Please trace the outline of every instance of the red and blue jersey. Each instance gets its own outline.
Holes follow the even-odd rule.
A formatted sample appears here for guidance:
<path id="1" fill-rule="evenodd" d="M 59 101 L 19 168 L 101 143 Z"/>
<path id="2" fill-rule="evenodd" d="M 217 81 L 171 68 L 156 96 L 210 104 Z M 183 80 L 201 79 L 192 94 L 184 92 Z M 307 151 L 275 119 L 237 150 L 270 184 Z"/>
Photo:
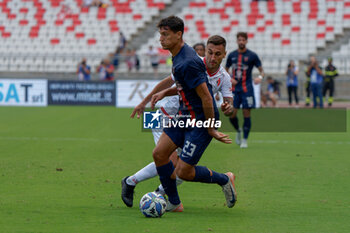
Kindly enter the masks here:
<path id="1" fill-rule="evenodd" d="M 226 68 L 229 69 L 232 67 L 232 76 L 238 83 L 231 89 L 235 92 L 247 92 L 252 93 L 254 92 L 252 84 L 252 71 L 254 66 L 258 68 L 261 67 L 261 62 L 257 54 L 247 48 L 244 53 L 239 53 L 237 49 L 229 54 L 227 59 Z"/>
<path id="2" fill-rule="evenodd" d="M 211 86 L 208 81 L 205 65 L 202 60 L 197 54 L 194 49 L 186 44 L 184 44 L 179 53 L 172 59 L 173 63 L 172 74 L 175 80 L 179 95 L 180 99 L 180 103 L 179 114 L 191 116 L 192 119 L 205 120 L 205 117 L 202 104 L 201 98 L 197 94 L 195 88 L 201 84 L 206 83 L 209 91 L 212 97 L 213 97 L 212 91 Z M 213 103 L 215 115 L 215 119 L 219 119 L 219 115 L 214 98 L 213 99 Z"/>

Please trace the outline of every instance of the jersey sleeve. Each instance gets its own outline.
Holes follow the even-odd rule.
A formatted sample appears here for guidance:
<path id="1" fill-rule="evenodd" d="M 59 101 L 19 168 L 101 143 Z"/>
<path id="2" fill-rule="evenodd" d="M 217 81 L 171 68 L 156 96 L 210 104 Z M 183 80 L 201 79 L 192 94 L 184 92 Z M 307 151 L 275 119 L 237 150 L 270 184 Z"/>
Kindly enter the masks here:
<path id="1" fill-rule="evenodd" d="M 225 71 L 224 74 L 223 80 L 220 92 L 221 92 L 223 97 L 226 97 L 233 98 L 232 89 L 232 85 L 229 74 Z"/>
<path id="2" fill-rule="evenodd" d="M 262 66 L 261 60 L 260 59 L 257 54 L 255 54 L 254 65 L 254 66 L 258 68 Z"/>
<path id="3" fill-rule="evenodd" d="M 201 65 L 202 64 L 196 63 L 195 61 L 192 61 L 188 62 L 184 70 L 183 69 L 184 75 L 184 80 L 186 84 L 189 89 L 194 89 L 202 83 L 207 81 L 207 76 L 205 71 L 205 67 L 203 70 L 204 65 L 204 63 L 202 68 Z"/>

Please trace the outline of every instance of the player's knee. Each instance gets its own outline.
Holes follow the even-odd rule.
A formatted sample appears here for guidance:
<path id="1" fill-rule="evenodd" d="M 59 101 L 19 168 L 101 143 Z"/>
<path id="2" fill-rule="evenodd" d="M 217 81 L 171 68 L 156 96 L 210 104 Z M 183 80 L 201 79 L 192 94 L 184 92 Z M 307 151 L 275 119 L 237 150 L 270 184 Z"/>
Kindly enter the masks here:
<path id="1" fill-rule="evenodd" d="M 234 118 L 236 118 L 237 114 L 237 110 L 234 110 L 231 116 L 229 117 L 233 119 Z"/>
<path id="2" fill-rule="evenodd" d="M 246 119 L 246 117 L 250 117 L 250 111 L 248 109 L 244 109 L 243 111 L 243 115 Z"/>
<path id="3" fill-rule="evenodd" d="M 156 163 L 160 163 L 164 160 L 162 154 L 160 150 L 156 147 L 156 149 L 155 147 L 152 154 L 153 156 L 153 158 Z"/>

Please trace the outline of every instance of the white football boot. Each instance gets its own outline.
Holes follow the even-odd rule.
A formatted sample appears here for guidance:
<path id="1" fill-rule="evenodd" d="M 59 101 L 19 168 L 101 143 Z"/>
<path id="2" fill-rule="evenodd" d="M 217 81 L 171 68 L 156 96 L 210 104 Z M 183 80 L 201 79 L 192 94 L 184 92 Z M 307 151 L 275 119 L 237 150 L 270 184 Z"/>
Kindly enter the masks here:
<path id="1" fill-rule="evenodd" d="M 242 139 L 240 146 L 240 148 L 248 148 L 248 146 L 247 139 Z"/>

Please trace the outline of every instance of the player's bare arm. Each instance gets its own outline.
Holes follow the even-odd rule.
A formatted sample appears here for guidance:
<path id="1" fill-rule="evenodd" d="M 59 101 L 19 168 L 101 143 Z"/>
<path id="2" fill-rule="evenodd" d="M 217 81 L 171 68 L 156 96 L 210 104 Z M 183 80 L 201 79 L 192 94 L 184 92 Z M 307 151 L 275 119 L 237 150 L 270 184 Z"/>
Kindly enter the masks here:
<path id="1" fill-rule="evenodd" d="M 238 83 L 236 79 L 232 78 L 230 79 L 232 80 L 230 80 L 233 86 L 234 86 Z"/>
<path id="2" fill-rule="evenodd" d="M 229 116 L 232 115 L 234 109 L 233 106 L 233 98 L 229 97 L 223 97 L 223 103 L 221 105 L 221 109 L 223 112 L 225 116 Z"/>
<path id="3" fill-rule="evenodd" d="M 203 111 L 206 118 L 207 119 L 215 119 L 214 110 L 212 97 L 205 82 L 196 87 L 196 92 L 201 99 L 202 103 Z M 218 131 L 214 128 L 208 128 L 208 133 L 217 140 L 222 142 L 228 144 L 232 143 L 232 141 L 229 137 L 229 136 Z"/>
<path id="4" fill-rule="evenodd" d="M 137 112 L 137 118 L 139 119 L 140 117 L 143 113 L 146 106 L 151 100 L 153 95 L 172 86 L 174 83 L 174 82 L 171 77 L 172 76 L 168 76 L 158 83 L 150 93 L 142 100 L 140 104 L 135 107 L 130 117 L 133 118 Z"/>
<path id="5" fill-rule="evenodd" d="M 259 77 L 255 78 L 254 81 L 255 84 L 260 84 L 264 76 L 265 76 L 264 71 L 262 66 L 258 67 L 258 69 L 260 74 Z"/>
<path id="6" fill-rule="evenodd" d="M 153 95 L 151 99 L 151 108 L 154 109 L 156 103 L 164 98 L 164 97 L 169 96 L 177 95 L 177 88 L 175 87 L 171 87 L 169 88 L 168 88 Z"/>

